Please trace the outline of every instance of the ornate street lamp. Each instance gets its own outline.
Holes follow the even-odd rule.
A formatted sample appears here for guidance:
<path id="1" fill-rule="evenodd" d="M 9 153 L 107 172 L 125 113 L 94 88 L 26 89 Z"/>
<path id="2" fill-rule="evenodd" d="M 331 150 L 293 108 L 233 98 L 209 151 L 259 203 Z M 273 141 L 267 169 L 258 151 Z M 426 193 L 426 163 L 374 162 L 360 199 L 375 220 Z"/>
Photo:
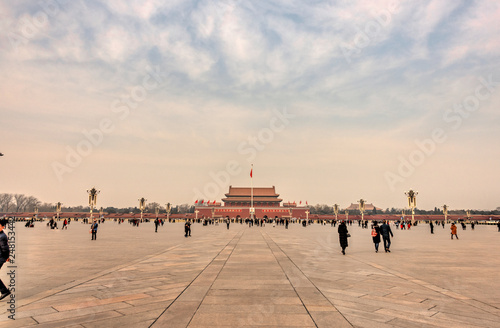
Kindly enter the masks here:
<path id="1" fill-rule="evenodd" d="M 103 207 L 101 207 L 99 212 L 101 220 L 104 216 L 103 215 Z"/>
<path id="2" fill-rule="evenodd" d="M 89 199 L 90 215 L 90 221 L 92 221 L 93 217 L 93 210 L 96 205 L 97 199 L 97 195 L 101 192 L 95 189 L 97 188 L 93 187 L 92 189 L 86 191 L 89 195 Z"/>
<path id="3" fill-rule="evenodd" d="M 35 216 L 35 220 L 39 219 L 38 218 L 38 215 L 39 211 L 38 206 L 35 206 L 34 210 Z"/>
<path id="4" fill-rule="evenodd" d="M 346 208 L 345 213 L 345 218 L 346 216 L 345 220 L 348 221 L 349 213 L 349 212 Z"/>
<path id="5" fill-rule="evenodd" d="M 444 218 L 446 225 L 448 222 L 447 218 L 448 214 L 448 209 L 447 205 L 443 205 L 443 213 L 445 218 Z"/>
<path id="6" fill-rule="evenodd" d="M 469 210 L 466 211 L 467 218 L 470 223 L 471 220 L 471 211 Z"/>
<path id="7" fill-rule="evenodd" d="M 146 207 L 146 201 L 147 201 L 143 196 L 140 200 L 139 198 L 139 206 L 141 213 L 141 223 L 143 220 L 143 213 Z"/>
<path id="8" fill-rule="evenodd" d="M 156 219 L 157 218 L 158 220 L 159 212 L 159 207 L 158 204 L 155 208 Z"/>
<path id="9" fill-rule="evenodd" d="M 198 216 L 199 210 L 195 210 L 194 213 L 195 211 L 195 216 L 196 222 L 198 220 Z"/>
<path id="10" fill-rule="evenodd" d="M 405 192 L 405 196 L 406 194 L 408 199 L 408 204 L 412 211 L 412 225 L 414 225 L 415 221 L 414 217 L 416 205 L 416 195 L 419 193 L 415 191 L 414 192 L 411 188 L 409 191 Z"/>
<path id="11" fill-rule="evenodd" d="M 334 204 L 333 206 L 333 210 L 335 215 L 335 219 L 337 222 L 339 210 L 338 204 Z"/>
<path id="12" fill-rule="evenodd" d="M 58 202 L 56 206 L 57 221 L 58 219 L 59 221 L 61 209 L 62 207 L 62 203 L 60 202 Z"/>
<path id="13" fill-rule="evenodd" d="M 306 210 L 305 212 L 306 216 L 306 222 L 309 223 L 308 216 L 310 212 L 308 211 L 310 210 Z"/>
<path id="14" fill-rule="evenodd" d="M 167 221 L 169 221 L 170 218 L 169 218 L 171 211 L 171 205 L 172 204 L 168 203 L 166 205 Z"/>
<path id="15" fill-rule="evenodd" d="M 361 213 L 362 218 L 361 219 L 362 223 L 364 222 L 364 218 L 365 204 L 365 200 L 361 199 L 358 201 L 359 205 L 359 210 Z"/>

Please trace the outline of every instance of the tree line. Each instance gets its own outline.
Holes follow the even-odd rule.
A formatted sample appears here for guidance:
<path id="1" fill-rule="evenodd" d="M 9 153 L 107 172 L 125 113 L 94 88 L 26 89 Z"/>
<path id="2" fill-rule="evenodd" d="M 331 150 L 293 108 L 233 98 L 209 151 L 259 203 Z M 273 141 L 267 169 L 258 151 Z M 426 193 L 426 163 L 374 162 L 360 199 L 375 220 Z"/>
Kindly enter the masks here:
<path id="1" fill-rule="evenodd" d="M 42 204 L 36 197 L 32 196 L 27 196 L 23 194 L 2 193 L 0 196 L 0 210 L 3 212 L 22 212 L 33 211 L 36 206 L 40 207 Z"/>
<path id="2" fill-rule="evenodd" d="M 2 193 L 0 196 L 0 212 L 34 212 L 36 206 L 39 212 L 54 212 L 57 204 L 42 202 L 35 197 L 22 194 Z M 329 206 L 325 204 L 316 204 L 309 207 L 310 214 L 329 215 L 333 214 L 333 206 Z M 195 206 L 187 204 L 171 205 L 171 214 L 175 214 L 194 213 Z M 139 207 L 126 207 L 122 208 L 112 207 L 103 208 L 104 213 L 140 213 Z M 401 214 L 403 208 L 396 208 L 392 207 L 385 210 L 375 210 L 365 212 L 366 215 L 374 214 Z M 146 205 L 145 213 L 154 213 L 157 206 L 162 214 L 166 212 L 166 207 L 156 202 L 151 202 Z M 61 210 L 63 212 L 89 212 L 89 206 L 64 206 L 64 203 Z M 443 215 L 442 208 L 435 207 L 433 210 L 427 210 L 415 209 L 415 214 L 420 215 Z M 475 210 L 471 210 L 471 215 L 500 215 L 500 206 L 493 210 L 489 211 Z M 448 214 L 461 215 L 466 215 L 466 210 L 449 210 Z M 349 214 L 360 214 L 359 210 L 353 210 Z M 346 209 L 341 209 L 338 214 L 343 214 Z M 411 213 L 407 208 L 404 213 L 409 214 Z"/>
<path id="3" fill-rule="evenodd" d="M 309 207 L 310 214 L 327 215 L 333 215 L 333 206 L 329 206 L 325 204 L 316 204 Z M 365 211 L 365 215 L 388 214 L 399 215 L 403 212 L 403 208 L 396 208 L 392 207 L 385 210 L 378 210 L 374 209 L 370 211 Z M 436 207 L 432 210 L 426 210 L 415 208 L 415 215 L 443 215 L 442 207 Z M 498 207 L 494 210 L 470 210 L 471 215 L 500 215 L 500 207 Z M 459 209 L 457 210 L 449 210 L 447 214 L 458 215 L 462 215 L 466 216 L 466 209 Z M 355 215 L 360 214 L 360 210 L 350 210 L 349 213 Z M 404 209 L 406 215 L 411 214 L 411 210 L 407 209 Z M 339 209 L 339 214 L 345 214 L 345 209 Z"/>
<path id="4" fill-rule="evenodd" d="M 55 212 L 56 207 L 56 203 L 50 203 L 42 202 L 33 196 L 27 196 L 23 194 L 2 193 L 0 196 L 0 212 L 34 212 L 37 207 L 39 212 Z M 102 208 L 104 213 L 140 213 L 140 209 L 137 207 L 126 207 L 122 208 L 112 207 Z M 194 213 L 194 205 L 183 204 L 171 206 L 171 214 L 175 214 Z M 64 206 L 64 203 L 61 208 L 61 212 L 89 212 L 90 210 L 89 206 Z M 145 212 L 148 213 L 155 213 L 156 207 L 159 207 L 160 213 L 166 213 L 166 206 L 162 206 L 158 203 L 152 202 L 146 205 Z M 98 209 L 94 209 L 94 211 L 99 211 L 99 207 Z"/>

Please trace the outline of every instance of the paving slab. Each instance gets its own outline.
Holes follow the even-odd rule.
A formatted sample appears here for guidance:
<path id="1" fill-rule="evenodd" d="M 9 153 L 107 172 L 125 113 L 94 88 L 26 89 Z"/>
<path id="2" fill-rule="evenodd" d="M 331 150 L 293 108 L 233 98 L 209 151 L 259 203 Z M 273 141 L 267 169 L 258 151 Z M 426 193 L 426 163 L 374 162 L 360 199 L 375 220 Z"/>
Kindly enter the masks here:
<path id="1" fill-rule="evenodd" d="M 73 222 L 67 231 L 53 231 L 42 225 L 27 229 L 18 224 L 16 295 L 16 320 L 9 320 L 6 303 L 0 306 L 0 327 L 287 327 L 500 327 L 500 282 L 497 278 L 500 267 L 500 259 L 490 254 L 500 254 L 500 236 L 495 227 L 477 226 L 475 230 L 462 231 L 460 240 L 450 240 L 447 230 L 435 229 L 435 235 L 429 235 L 428 226 L 422 224 L 405 231 L 393 229 L 395 235 L 390 253 L 375 253 L 369 230 L 354 226 L 348 228 L 352 236 L 345 256 L 341 254 L 336 229 L 327 225 L 314 224 L 305 228 L 292 224 L 288 230 L 281 226 L 250 227 L 234 223 L 228 231 L 224 225 L 203 226 L 194 223 L 192 238 L 183 238 L 183 225 L 179 223 L 166 224 L 155 235 L 151 222 L 135 227 L 108 222 L 102 225 L 97 241 L 90 241 L 87 225 Z M 6 280 L 6 271 L 1 269 L 0 278 Z"/>

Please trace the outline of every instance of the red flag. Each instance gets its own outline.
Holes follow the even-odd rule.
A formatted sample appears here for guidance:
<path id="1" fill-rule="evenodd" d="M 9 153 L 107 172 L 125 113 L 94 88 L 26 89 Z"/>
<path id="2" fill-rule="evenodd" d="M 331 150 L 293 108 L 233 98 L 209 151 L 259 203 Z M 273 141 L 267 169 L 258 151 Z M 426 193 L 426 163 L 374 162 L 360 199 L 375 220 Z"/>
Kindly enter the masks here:
<path id="1" fill-rule="evenodd" d="M 299 205 L 301 205 L 301 201 L 300 200 Z"/>
<path id="2" fill-rule="evenodd" d="M 250 177 L 253 178 L 253 167 L 250 172 Z"/>
<path id="3" fill-rule="evenodd" d="M 214 200 L 213 204 L 216 204 L 216 200 Z"/>
<path id="4" fill-rule="evenodd" d="M 196 205 L 198 202 L 198 200 L 196 200 L 195 203 Z"/>
<path id="5" fill-rule="evenodd" d="M 306 205 L 308 205 L 308 202 L 306 200 Z"/>
<path id="6" fill-rule="evenodd" d="M 201 200 L 201 204 L 205 203 L 204 202 L 204 200 Z"/>

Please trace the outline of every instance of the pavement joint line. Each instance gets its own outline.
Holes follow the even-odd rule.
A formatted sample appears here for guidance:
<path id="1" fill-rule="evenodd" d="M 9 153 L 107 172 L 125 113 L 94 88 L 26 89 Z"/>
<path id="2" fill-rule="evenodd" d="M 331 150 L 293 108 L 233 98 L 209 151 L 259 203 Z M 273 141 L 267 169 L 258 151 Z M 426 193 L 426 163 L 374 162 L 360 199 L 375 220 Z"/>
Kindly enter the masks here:
<path id="1" fill-rule="evenodd" d="M 204 269 L 200 271 L 186 287 L 177 296 L 148 327 L 150 328 L 153 327 L 156 322 L 160 319 L 162 315 L 168 311 L 168 310 L 194 282 L 213 262 L 226 248 L 226 247 L 230 245 L 232 241 L 239 237 L 240 239 L 243 234 L 243 231 L 239 231 L 236 236 L 235 236 L 223 247 L 221 249 L 205 267 Z M 195 315 L 193 314 L 189 322 L 191 322 L 192 318 Z"/>
<path id="2" fill-rule="evenodd" d="M 274 252 L 270 246 L 264 235 L 261 230 L 261 232 L 262 236 L 272 254 L 273 254 L 274 258 L 280 267 L 297 296 L 300 300 L 304 308 L 316 327 L 318 327 L 318 326 L 316 322 L 309 311 L 309 310 L 300 296 L 297 291 L 295 287 L 290 280 L 289 277 L 282 266 L 280 262 L 276 257 L 275 253 Z"/>
<path id="3" fill-rule="evenodd" d="M 188 327 L 189 325 L 199 309 L 199 308 L 203 302 L 203 301 L 215 282 L 219 276 L 221 271 L 223 270 L 227 262 L 233 253 L 238 243 L 241 239 L 245 231 L 244 229 L 243 231 L 239 232 L 239 236 L 238 240 L 234 245 L 230 253 L 227 257 L 214 280 L 212 282 L 210 286 L 207 290 L 207 291 L 203 297 L 203 298 L 196 309 L 193 315 L 190 319 L 187 325 Z M 229 242 L 227 246 L 225 246 L 221 252 L 226 249 L 233 240 L 238 237 L 238 235 Z M 217 255 L 214 259 L 218 257 Z"/>
<path id="4" fill-rule="evenodd" d="M 499 315 L 498 308 L 482 301 L 474 299 L 459 293 L 455 292 L 449 290 L 424 281 L 398 272 L 394 270 L 388 269 L 385 267 L 376 263 L 364 261 L 352 255 L 348 255 L 355 260 L 373 267 L 380 270 L 416 284 L 422 287 L 429 289 L 442 295 L 447 297 L 452 298 L 458 301 L 474 307 L 478 309 L 495 315 Z M 493 308 L 493 310 L 481 308 L 475 305 L 469 301 L 474 301 L 478 302 L 482 304 L 487 308 Z M 461 297 L 456 297 L 447 293 L 450 292 Z M 444 290 L 444 292 L 439 290 Z"/>
<path id="5" fill-rule="evenodd" d="M 266 233 L 265 234 L 261 231 L 260 231 L 274 256 L 276 260 L 282 269 L 287 278 L 297 294 L 297 295 L 303 304 L 307 312 L 317 327 L 318 327 L 315 320 L 311 315 L 308 309 L 303 302 L 302 299 L 289 279 L 288 276 L 274 253 L 273 249 L 269 246 L 269 242 L 266 239 L 266 235 L 268 240 L 274 244 L 283 254 L 302 274 L 316 289 L 332 306 L 345 320 L 349 325 L 353 326 L 352 324 L 344 315 L 322 292 L 307 276 L 295 263 L 283 250 L 278 244 L 274 242 L 272 238 Z"/>
<path id="6" fill-rule="evenodd" d="M 500 309 L 496 307 L 482 301 L 474 299 L 456 292 L 451 291 L 445 288 L 442 288 L 433 284 L 420 280 L 411 276 L 406 275 L 393 270 L 388 269 L 382 266 L 372 262 L 366 262 L 351 254 L 347 254 L 347 256 L 357 261 L 376 268 L 380 270 L 398 277 L 407 281 L 410 281 L 418 285 L 439 293 L 444 296 L 449 297 L 466 304 L 494 315 L 499 315 Z M 475 301 L 482 304 L 488 308 L 492 308 L 492 310 L 481 309 L 481 308 L 475 305 L 471 301 Z M 315 238 L 314 241 L 322 247 L 324 247 L 334 251 L 333 246 L 327 245 L 323 245 Z M 458 298 L 451 295 L 446 294 L 441 291 L 433 289 L 431 287 L 453 293 L 463 298 Z M 312 240 L 311 238 L 303 238 L 307 240 Z M 421 281 L 424 283 L 419 283 Z"/>
<path id="7" fill-rule="evenodd" d="M 23 307 L 57 294 L 96 279 L 112 272 L 117 271 L 126 267 L 134 265 L 141 262 L 161 255 L 184 245 L 185 244 L 179 244 L 170 247 L 164 250 L 158 252 L 130 262 L 128 263 L 113 267 L 94 274 L 94 275 L 70 282 L 66 284 L 28 297 L 24 299 L 19 301 L 20 305 L 18 307 L 19 309 Z M 208 235 L 215 235 L 216 231 Z"/>
<path id="8" fill-rule="evenodd" d="M 165 253 L 182 246 L 182 244 L 177 244 L 179 245 L 172 246 L 167 249 L 154 254 L 149 255 L 131 262 L 101 271 L 91 276 L 71 282 L 59 287 L 46 291 L 33 295 L 25 299 L 20 301 L 21 305 L 17 308 L 21 308 L 28 305 L 54 295 L 78 286 L 96 279 L 110 273 L 141 262 L 147 260 Z"/>

